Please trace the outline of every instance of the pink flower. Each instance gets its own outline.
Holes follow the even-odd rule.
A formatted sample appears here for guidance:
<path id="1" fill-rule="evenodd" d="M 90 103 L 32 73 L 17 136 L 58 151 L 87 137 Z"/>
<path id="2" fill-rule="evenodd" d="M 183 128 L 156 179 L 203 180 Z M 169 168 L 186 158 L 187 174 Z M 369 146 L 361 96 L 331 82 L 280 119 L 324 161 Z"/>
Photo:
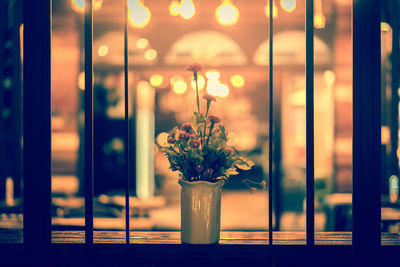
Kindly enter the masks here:
<path id="1" fill-rule="evenodd" d="M 229 147 L 225 147 L 224 151 L 228 153 L 228 155 L 234 155 L 235 153 L 236 152 L 232 149 L 234 148 Z"/>
<path id="2" fill-rule="evenodd" d="M 197 139 L 191 139 L 190 141 L 190 145 L 194 148 L 198 148 L 200 145 L 200 141 Z"/>
<path id="3" fill-rule="evenodd" d="M 208 101 L 216 101 L 217 100 L 216 97 L 209 94 L 204 94 L 202 97 Z"/>
<path id="4" fill-rule="evenodd" d="M 211 115 L 210 116 L 209 114 L 208 119 L 211 123 L 219 123 L 221 121 L 219 117 Z"/>
<path id="5" fill-rule="evenodd" d="M 196 73 L 200 71 L 202 71 L 202 65 L 198 63 L 193 63 L 189 65 L 186 70 L 189 71 L 196 72 Z"/>
<path id="6" fill-rule="evenodd" d="M 181 126 L 181 130 L 186 132 L 190 132 L 192 129 L 192 125 L 189 123 L 185 123 Z"/>
<path id="7" fill-rule="evenodd" d="M 175 138 L 170 136 L 169 138 L 168 136 L 167 142 L 171 144 L 175 143 L 176 139 L 175 141 Z"/>
<path id="8" fill-rule="evenodd" d="M 179 134 L 179 138 L 182 139 L 189 139 L 190 135 L 190 134 L 184 131 L 180 131 Z"/>
<path id="9" fill-rule="evenodd" d="M 221 131 L 219 127 L 217 125 L 214 129 L 214 133 L 215 132 L 217 133 Z"/>

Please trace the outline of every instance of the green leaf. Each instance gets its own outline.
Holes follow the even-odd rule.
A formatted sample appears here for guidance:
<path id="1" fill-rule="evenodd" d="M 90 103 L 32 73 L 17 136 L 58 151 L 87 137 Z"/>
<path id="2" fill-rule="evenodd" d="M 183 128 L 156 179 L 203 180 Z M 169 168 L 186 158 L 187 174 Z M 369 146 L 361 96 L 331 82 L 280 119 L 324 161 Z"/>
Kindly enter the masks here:
<path id="1" fill-rule="evenodd" d="M 236 168 L 243 170 L 250 170 L 253 165 L 254 167 L 254 162 L 244 157 L 238 156 L 236 157 L 235 158 L 234 163 L 233 163 Z"/>
<path id="2" fill-rule="evenodd" d="M 224 126 L 219 126 L 220 132 L 219 136 L 221 136 L 219 137 L 225 141 L 228 141 L 226 134 L 226 131 Z"/>
<path id="3" fill-rule="evenodd" d="M 234 167 L 227 169 L 225 173 L 225 176 L 228 177 L 231 175 L 235 175 L 239 174 L 236 169 L 237 168 Z"/>
<path id="4" fill-rule="evenodd" d="M 176 125 L 169 133 L 169 136 L 176 138 L 177 134 L 178 136 L 179 129 Z"/>
<path id="5" fill-rule="evenodd" d="M 204 115 L 202 113 L 194 112 L 195 124 L 205 123 L 206 121 Z"/>

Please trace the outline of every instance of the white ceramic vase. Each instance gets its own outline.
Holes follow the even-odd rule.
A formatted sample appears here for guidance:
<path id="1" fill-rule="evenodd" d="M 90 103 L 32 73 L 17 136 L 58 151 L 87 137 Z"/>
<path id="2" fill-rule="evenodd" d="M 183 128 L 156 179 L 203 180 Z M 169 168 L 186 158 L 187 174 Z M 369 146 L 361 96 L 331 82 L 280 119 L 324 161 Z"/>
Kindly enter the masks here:
<path id="1" fill-rule="evenodd" d="M 181 239 L 182 243 L 193 244 L 210 244 L 219 242 L 220 232 L 220 221 L 221 199 L 221 188 L 225 181 L 223 180 L 218 180 L 217 182 L 213 183 L 205 181 L 199 181 L 191 182 L 181 179 L 178 181 L 181 186 Z"/>

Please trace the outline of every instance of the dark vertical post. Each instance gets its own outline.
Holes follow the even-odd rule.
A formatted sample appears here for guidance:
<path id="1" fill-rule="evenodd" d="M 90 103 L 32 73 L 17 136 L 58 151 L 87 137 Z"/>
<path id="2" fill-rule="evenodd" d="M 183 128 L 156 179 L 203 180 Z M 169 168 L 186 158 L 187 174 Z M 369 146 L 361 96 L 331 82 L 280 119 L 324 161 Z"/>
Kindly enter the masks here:
<path id="1" fill-rule="evenodd" d="M 21 67 L 22 69 L 21 55 L 21 44 L 20 27 L 22 23 L 22 1 L 15 1 L 13 9 L 14 16 L 13 27 L 13 39 L 15 43 L 13 46 L 12 55 L 14 59 L 12 64 L 13 70 L 13 84 L 11 88 L 12 92 L 12 99 L 11 108 L 12 112 L 10 124 L 12 128 L 11 133 L 12 139 L 11 144 L 11 158 L 9 159 L 11 162 L 11 174 L 14 181 L 14 197 L 18 198 L 22 196 L 22 146 L 21 142 L 22 136 L 22 77 Z"/>
<path id="2" fill-rule="evenodd" d="M 391 99 L 391 122 L 390 126 L 391 138 L 390 137 L 391 143 L 391 175 L 399 176 L 399 160 L 397 155 L 398 143 L 398 136 L 399 124 L 398 119 L 399 111 L 398 107 L 399 101 L 398 88 L 399 90 L 399 68 L 400 60 L 399 56 L 400 50 L 399 52 L 400 47 L 399 40 L 400 37 L 399 32 L 400 23 L 399 22 L 399 0 L 391 0 L 390 3 L 390 8 L 393 12 L 391 18 L 392 18 L 391 22 L 392 30 L 393 30 L 391 63 L 392 63 L 392 71 L 391 78 L 392 76 L 391 86 L 392 90 Z"/>
<path id="3" fill-rule="evenodd" d="M 85 240 L 86 244 L 93 244 L 93 181 L 94 173 L 93 150 L 94 146 L 93 141 L 93 79 L 92 50 L 93 36 L 92 0 L 85 0 L 85 11 L 84 26 L 85 30 L 84 34 L 85 46 L 85 162 L 84 170 L 85 168 Z"/>
<path id="4" fill-rule="evenodd" d="M 357 253 L 366 267 L 375 253 L 361 253 L 369 250 L 378 248 L 380 244 L 380 175 L 381 161 L 380 157 L 381 133 L 381 113 L 380 90 L 381 59 L 380 52 L 380 8 L 379 1 L 371 0 L 353 0 L 353 7 L 353 244 Z"/>
<path id="5" fill-rule="evenodd" d="M 0 78 L 3 80 L 5 77 L 5 65 L 6 59 L 5 53 L 6 47 L 5 49 L 6 38 L 8 11 L 8 5 L 9 1 L 0 1 L 0 63 Z M 6 162 L 6 141 L 5 120 L 3 116 L 0 116 L 0 147 L 3 149 L 0 149 L 0 201 L 4 201 L 5 197 L 5 189 L 6 171 L 5 171 L 7 163 Z M 6 106 L 5 103 L 5 89 L 3 83 L 0 86 L 1 89 L 0 94 L 0 110 L 3 111 Z"/>
<path id="6" fill-rule="evenodd" d="M 125 103 L 125 171 L 126 176 L 125 201 L 126 199 L 125 205 L 126 213 L 125 211 L 126 225 L 126 244 L 129 244 L 130 222 L 129 211 L 130 213 L 130 204 L 129 200 L 130 192 L 130 172 L 129 143 L 129 96 L 128 89 L 129 91 L 128 76 L 128 62 L 129 64 L 128 57 L 128 12 L 127 1 L 124 1 L 124 71 Z"/>
<path id="7" fill-rule="evenodd" d="M 307 0 L 306 3 L 306 227 L 307 245 L 314 245 L 314 27 L 313 23 L 314 11 L 314 0 Z"/>
<path id="8" fill-rule="evenodd" d="M 24 39 L 23 86 L 23 165 L 24 187 L 24 243 L 26 244 L 27 252 L 37 259 L 42 256 L 44 261 L 48 257 L 49 247 L 51 240 L 51 118 L 51 0 L 41 1 L 40 6 L 36 1 L 24 0 L 23 5 Z"/>
<path id="9" fill-rule="evenodd" d="M 269 103 L 269 162 L 269 181 L 268 185 L 269 193 L 269 220 L 268 224 L 269 234 L 269 245 L 273 245 L 273 204 L 272 206 L 273 200 L 272 194 L 273 192 L 273 149 L 273 0 L 269 0 L 269 24 L 270 22 L 269 29 Z"/>

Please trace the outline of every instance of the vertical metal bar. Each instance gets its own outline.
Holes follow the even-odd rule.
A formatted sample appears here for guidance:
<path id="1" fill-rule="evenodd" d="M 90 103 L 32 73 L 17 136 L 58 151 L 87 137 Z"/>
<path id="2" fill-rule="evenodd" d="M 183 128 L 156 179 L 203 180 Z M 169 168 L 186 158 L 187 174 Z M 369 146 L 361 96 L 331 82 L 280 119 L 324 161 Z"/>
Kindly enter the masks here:
<path id="1" fill-rule="evenodd" d="M 7 12 L 8 8 L 7 7 L 8 1 L 0 1 L 0 77 L 2 81 L 5 77 L 5 61 L 6 63 L 5 56 L 5 48 L 7 17 Z M 6 145 L 5 117 L 0 116 L 0 147 L 3 149 L 0 149 L 0 201 L 3 201 L 5 198 L 5 189 L 6 171 L 5 173 L 6 165 L 6 150 L 4 149 Z M 5 92 L 4 87 L 5 86 L 1 85 L 2 90 L 0 92 L 0 110 L 3 110 L 5 107 Z"/>
<path id="2" fill-rule="evenodd" d="M 125 214 L 126 222 L 126 244 L 130 244 L 130 218 L 129 216 L 130 206 L 129 198 L 130 194 L 130 172 L 129 143 L 129 95 L 128 91 L 129 87 L 128 73 L 128 29 L 127 27 L 128 23 L 128 11 L 127 2 L 128 1 L 124 0 L 124 75 L 125 83 L 124 81 L 125 91 L 125 169 L 126 175 L 125 202 L 126 210 Z"/>
<path id="3" fill-rule="evenodd" d="M 84 165 L 85 173 L 85 244 L 93 244 L 93 186 L 94 168 L 93 153 L 94 149 L 93 126 L 93 66 L 92 57 L 93 29 L 92 6 L 92 0 L 85 0 L 85 9 L 84 26 L 85 30 L 84 34 L 85 46 L 85 120 L 85 167 Z"/>
<path id="4" fill-rule="evenodd" d="M 353 243 L 356 252 L 365 263 L 359 266 L 367 266 L 375 253 L 361 253 L 370 249 L 377 249 L 380 244 L 380 200 L 381 196 L 380 187 L 381 161 L 380 155 L 381 137 L 381 116 L 380 81 L 381 77 L 380 32 L 380 6 L 377 0 L 353 0 L 353 7 Z"/>
<path id="5" fill-rule="evenodd" d="M 268 198 L 269 196 L 269 219 L 268 223 L 269 235 L 269 245 L 273 245 L 273 196 L 272 198 L 273 190 L 273 0 L 269 0 L 269 24 L 270 22 L 269 29 L 269 181 L 268 185 L 269 193 Z"/>
<path id="6" fill-rule="evenodd" d="M 21 142 L 22 136 L 22 76 L 21 68 L 22 66 L 21 57 L 21 42 L 20 27 L 22 23 L 22 1 L 15 1 L 14 10 L 15 17 L 14 18 L 14 26 L 13 39 L 16 43 L 13 49 L 13 55 L 14 59 L 13 68 L 13 76 L 14 84 L 11 90 L 13 90 L 12 99 L 12 116 L 11 121 L 16 121 L 16 123 L 11 124 L 13 128 L 12 133 L 13 136 L 11 146 L 13 153 L 11 158 L 12 164 L 11 174 L 14 181 L 14 198 L 19 198 L 22 194 L 22 146 Z"/>
<path id="7" fill-rule="evenodd" d="M 392 10 L 392 32 L 393 36 L 392 41 L 392 55 L 391 59 L 392 67 L 392 73 L 391 75 L 392 79 L 391 84 L 392 91 L 391 104 L 391 125 L 390 129 L 391 133 L 391 161 L 391 174 L 394 175 L 399 176 L 399 160 L 397 155 L 398 145 L 398 134 L 399 126 L 398 119 L 399 111 L 398 107 L 399 103 L 399 96 L 398 92 L 399 86 L 399 60 L 400 48 L 399 37 L 400 39 L 399 30 L 399 0 L 391 0 L 390 3 L 390 10 Z"/>
<path id="8" fill-rule="evenodd" d="M 23 200 L 24 218 L 24 226 L 25 260 L 27 265 L 39 260 L 44 265 L 49 265 L 50 259 L 51 227 L 51 25 L 51 0 L 43 1 L 38 5 L 35 1 L 25 0 L 23 4 L 24 36 L 23 93 L 23 164 L 24 186 Z"/>
<path id="9" fill-rule="evenodd" d="M 306 240 L 307 245 L 314 245 L 314 27 L 313 23 L 314 11 L 314 0 L 307 0 L 306 3 Z"/>

